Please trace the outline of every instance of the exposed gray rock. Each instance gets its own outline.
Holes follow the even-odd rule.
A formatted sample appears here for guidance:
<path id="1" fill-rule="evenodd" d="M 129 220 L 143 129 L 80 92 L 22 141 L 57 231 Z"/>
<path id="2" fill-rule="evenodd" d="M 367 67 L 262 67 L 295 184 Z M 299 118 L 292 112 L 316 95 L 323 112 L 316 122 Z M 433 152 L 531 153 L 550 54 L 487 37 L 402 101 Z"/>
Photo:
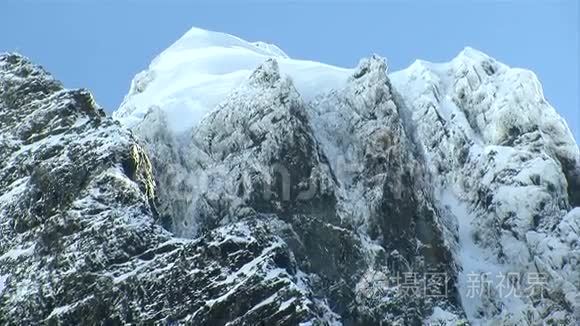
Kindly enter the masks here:
<path id="1" fill-rule="evenodd" d="M 156 188 L 148 158 L 131 134 L 107 117 L 85 90 L 66 90 L 41 68 L 18 55 L 6 54 L 0 56 L 0 127 L 2 160 L 0 167 L 0 272 L 2 283 L 0 290 L 0 324 L 111 324 L 169 322 L 177 321 L 197 325 L 256 325 L 260 324 L 293 325 L 303 322 L 327 323 L 335 318 L 322 301 L 316 300 L 298 272 L 296 261 L 287 245 L 269 229 L 269 217 L 262 215 L 247 216 L 245 220 L 214 229 L 194 240 L 178 239 L 156 223 Z"/>

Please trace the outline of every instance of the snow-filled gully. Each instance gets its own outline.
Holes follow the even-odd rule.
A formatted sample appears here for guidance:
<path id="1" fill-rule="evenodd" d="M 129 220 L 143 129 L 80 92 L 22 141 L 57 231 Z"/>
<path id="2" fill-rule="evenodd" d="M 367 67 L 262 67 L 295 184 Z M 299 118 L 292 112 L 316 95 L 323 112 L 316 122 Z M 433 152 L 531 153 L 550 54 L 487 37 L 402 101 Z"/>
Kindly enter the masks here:
<path id="1" fill-rule="evenodd" d="M 496 259 L 490 253 L 479 246 L 474 239 L 475 227 L 473 223 L 475 218 L 473 210 L 450 189 L 443 189 L 440 194 L 440 201 L 453 215 L 457 221 L 459 245 L 457 255 L 461 267 L 458 277 L 457 285 L 463 308 L 469 321 L 475 325 L 481 325 L 482 308 L 485 304 L 484 300 L 489 295 L 493 296 L 493 288 L 498 287 L 499 277 L 510 273 L 509 266 L 498 263 Z M 505 307 L 502 307 L 502 314 L 512 312 L 525 305 L 521 299 L 514 295 L 505 296 L 501 298 Z M 484 288 L 486 284 L 491 287 L 491 294 Z"/>

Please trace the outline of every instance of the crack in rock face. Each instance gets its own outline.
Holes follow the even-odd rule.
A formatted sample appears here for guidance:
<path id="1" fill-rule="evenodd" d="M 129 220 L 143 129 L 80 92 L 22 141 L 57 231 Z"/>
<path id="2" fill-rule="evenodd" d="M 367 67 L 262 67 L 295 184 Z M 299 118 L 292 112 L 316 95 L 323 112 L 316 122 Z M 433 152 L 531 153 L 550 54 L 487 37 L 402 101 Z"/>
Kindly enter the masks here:
<path id="1" fill-rule="evenodd" d="M 193 29 L 153 61 L 149 69 L 137 75 L 122 106 L 109 119 L 87 90 L 67 90 L 41 67 L 16 54 L 0 54 L 0 324 L 114 324 L 269 325 L 572 325 L 579 313 L 580 152 L 567 126 L 544 98 L 537 78 L 529 71 L 509 67 L 469 47 L 448 63 L 416 62 L 405 70 L 389 73 L 386 60 L 376 55 L 361 60 L 354 70 L 291 59 L 276 46 L 260 42 L 251 43 L 229 35 Z M 198 60 L 183 61 L 183 52 L 200 54 Z M 212 49 L 212 62 L 203 62 L 208 46 Z M 474 280 L 482 286 L 476 296 Z"/>

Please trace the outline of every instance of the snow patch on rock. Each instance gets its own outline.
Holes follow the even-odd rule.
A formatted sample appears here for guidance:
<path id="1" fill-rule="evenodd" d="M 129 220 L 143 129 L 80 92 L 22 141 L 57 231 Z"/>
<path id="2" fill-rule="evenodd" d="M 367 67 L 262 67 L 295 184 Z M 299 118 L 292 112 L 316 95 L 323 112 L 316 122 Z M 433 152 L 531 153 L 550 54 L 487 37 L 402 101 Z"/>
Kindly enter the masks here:
<path id="1" fill-rule="evenodd" d="M 4 275 L 0 275 L 0 296 L 1 296 L 6 286 L 6 283 L 10 275 L 8 274 Z"/>

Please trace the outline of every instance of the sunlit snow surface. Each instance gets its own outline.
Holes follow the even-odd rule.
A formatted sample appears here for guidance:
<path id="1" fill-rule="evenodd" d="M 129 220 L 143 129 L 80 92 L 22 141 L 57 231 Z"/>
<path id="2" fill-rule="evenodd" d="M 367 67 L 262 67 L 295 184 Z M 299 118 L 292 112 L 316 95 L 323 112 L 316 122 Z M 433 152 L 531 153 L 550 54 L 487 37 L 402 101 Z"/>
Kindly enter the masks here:
<path id="1" fill-rule="evenodd" d="M 193 28 L 150 63 L 149 68 L 136 76 L 132 83 L 130 91 L 119 109 L 114 113 L 114 117 L 128 127 L 132 127 L 141 120 L 151 107 L 159 106 L 167 116 L 169 126 L 177 132 L 193 126 L 219 103 L 235 88 L 248 78 L 252 71 L 269 58 L 274 58 L 278 61 L 282 74 L 289 75 L 302 97 L 307 101 L 322 91 L 338 88 L 344 84 L 352 70 L 332 66 L 312 61 L 291 59 L 276 46 L 260 42 L 251 43 L 231 35 Z"/>
<path id="2" fill-rule="evenodd" d="M 7 280 L 9 275 L 0 275 L 0 295 L 1 295 L 5 287 L 5 284 Z"/>

